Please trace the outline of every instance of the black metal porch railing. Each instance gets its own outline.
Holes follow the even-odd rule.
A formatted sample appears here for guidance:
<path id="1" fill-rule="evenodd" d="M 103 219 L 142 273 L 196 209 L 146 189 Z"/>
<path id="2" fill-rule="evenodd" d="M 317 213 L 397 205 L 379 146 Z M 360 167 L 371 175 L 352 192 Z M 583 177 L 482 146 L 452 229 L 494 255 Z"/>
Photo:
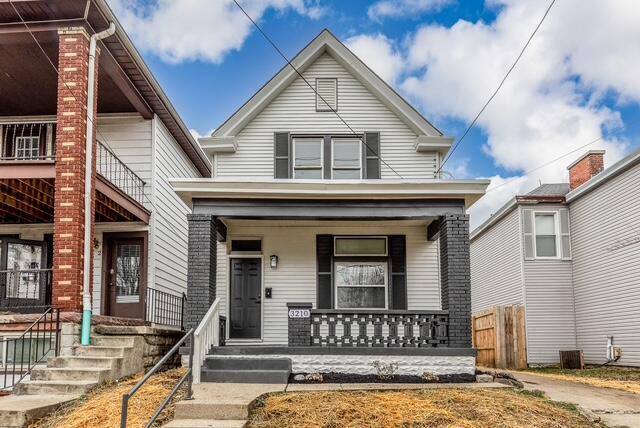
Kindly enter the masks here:
<path id="1" fill-rule="evenodd" d="M 54 121 L 42 121 L 40 122 L 25 122 L 4 124 L 0 124 L 0 161 L 17 161 L 21 162 L 44 161 L 55 161 L 55 129 L 56 125 Z"/>
<path id="2" fill-rule="evenodd" d="M 448 311 L 415 311 L 393 310 L 365 311 L 343 310 L 310 310 L 311 346 L 371 347 L 448 347 Z"/>
<path id="3" fill-rule="evenodd" d="M 34 308 L 41 308 L 49 306 L 51 302 L 52 269 L 27 269 L 25 270 L 4 270 L 0 271 L 0 310 L 6 310 Z"/>
<path id="4" fill-rule="evenodd" d="M 102 142 L 98 141 L 96 162 L 97 166 L 97 172 L 107 180 L 141 205 L 144 205 L 144 190 L 145 182 L 135 173 L 106 146 Z"/>
<path id="5" fill-rule="evenodd" d="M 4 355 L 2 372 L 1 390 L 7 390 L 13 388 L 27 376 L 37 364 L 51 356 L 57 356 L 59 351 L 60 313 L 59 309 L 48 308 L 45 312 L 24 331 L 20 336 L 12 338 L 6 338 L 0 341 L 0 355 Z"/>
<path id="6" fill-rule="evenodd" d="M 146 306 L 145 321 L 166 326 L 178 327 L 184 330 L 184 316 L 187 298 L 185 292 L 180 295 L 169 293 L 149 287 L 146 287 Z"/>

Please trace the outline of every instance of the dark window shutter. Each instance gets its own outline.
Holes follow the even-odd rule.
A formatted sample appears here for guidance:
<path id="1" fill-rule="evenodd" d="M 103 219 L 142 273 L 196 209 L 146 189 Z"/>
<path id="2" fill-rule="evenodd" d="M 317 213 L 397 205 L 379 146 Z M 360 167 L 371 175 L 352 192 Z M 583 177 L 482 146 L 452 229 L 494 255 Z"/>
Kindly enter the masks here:
<path id="1" fill-rule="evenodd" d="M 324 161 L 323 170 L 323 179 L 332 179 L 332 151 L 331 153 L 332 145 L 332 139 L 330 135 L 325 135 L 324 138 L 323 151 L 324 149 L 323 157 Z"/>
<path id="2" fill-rule="evenodd" d="M 280 132 L 276 132 L 274 138 L 274 178 L 279 179 L 284 179 L 291 178 L 291 154 L 289 133 Z"/>
<path id="3" fill-rule="evenodd" d="M 333 309 L 333 303 L 333 235 L 317 235 L 316 239 L 317 259 L 317 309 Z"/>
<path id="4" fill-rule="evenodd" d="M 406 263 L 406 244 L 404 235 L 394 235 L 388 237 L 389 271 L 389 309 L 403 310 L 407 310 Z"/>
<path id="5" fill-rule="evenodd" d="M 381 179 L 380 152 L 380 132 L 367 132 L 364 134 L 365 150 L 364 163 L 365 173 L 364 178 L 369 179 Z"/>

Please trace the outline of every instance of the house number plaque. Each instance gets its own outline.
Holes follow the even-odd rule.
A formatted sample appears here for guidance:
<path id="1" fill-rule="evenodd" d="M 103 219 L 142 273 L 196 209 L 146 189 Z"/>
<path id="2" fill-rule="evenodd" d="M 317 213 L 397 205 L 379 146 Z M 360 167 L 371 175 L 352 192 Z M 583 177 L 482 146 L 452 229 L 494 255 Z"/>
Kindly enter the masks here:
<path id="1" fill-rule="evenodd" d="M 306 309 L 289 309 L 288 314 L 289 318 L 309 318 L 310 316 L 310 310 Z"/>

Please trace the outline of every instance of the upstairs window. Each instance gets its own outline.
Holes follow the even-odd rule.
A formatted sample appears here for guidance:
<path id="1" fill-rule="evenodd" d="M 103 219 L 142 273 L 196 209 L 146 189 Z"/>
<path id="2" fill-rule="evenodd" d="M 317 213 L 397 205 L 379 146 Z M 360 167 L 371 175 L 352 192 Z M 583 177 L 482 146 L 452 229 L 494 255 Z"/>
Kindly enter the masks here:
<path id="1" fill-rule="evenodd" d="M 21 136 L 22 137 L 16 137 L 15 141 L 16 147 L 16 159 L 37 159 L 40 155 L 40 136 L 29 136 L 25 137 Z"/>
<path id="2" fill-rule="evenodd" d="M 332 139 L 332 179 L 362 179 L 362 145 L 360 139 L 350 138 L 340 138 L 336 139 Z"/>
<path id="3" fill-rule="evenodd" d="M 316 78 L 316 111 L 337 111 L 338 107 L 337 85 L 338 81 L 336 78 Z"/>
<path id="4" fill-rule="evenodd" d="M 557 222 L 555 213 L 547 213 L 535 212 L 535 241 L 536 257 L 543 258 L 556 258 L 558 254 L 557 247 Z"/>
<path id="5" fill-rule="evenodd" d="M 318 137 L 316 138 L 293 138 L 293 174 L 296 179 L 323 179 L 323 138 Z"/>

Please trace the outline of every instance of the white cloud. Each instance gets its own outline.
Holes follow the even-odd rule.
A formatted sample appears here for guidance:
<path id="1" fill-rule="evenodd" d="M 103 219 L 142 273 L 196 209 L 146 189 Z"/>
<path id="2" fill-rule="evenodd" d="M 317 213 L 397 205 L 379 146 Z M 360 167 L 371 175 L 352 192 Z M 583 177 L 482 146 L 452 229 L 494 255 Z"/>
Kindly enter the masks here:
<path id="1" fill-rule="evenodd" d="M 150 52 L 158 56 L 164 61 L 171 63 L 177 63 L 196 60 L 219 63 L 229 51 L 240 49 L 252 30 L 252 24 L 231 0 L 155 0 L 149 4 L 140 0 L 108 0 L 125 29 L 143 51 Z M 320 18 L 325 11 L 316 0 L 245 0 L 241 3 L 251 17 L 258 22 L 268 8 L 283 12 L 291 10 L 314 19 Z"/>
<path id="2" fill-rule="evenodd" d="M 368 15 L 370 19 L 379 21 L 385 18 L 395 18 L 408 16 L 415 17 L 420 14 L 427 12 L 440 10 L 445 6 L 452 3 L 454 0 L 380 0 L 368 8 Z"/>
<path id="3" fill-rule="evenodd" d="M 405 60 L 392 43 L 387 37 L 381 34 L 369 35 L 362 34 L 354 36 L 346 40 L 345 44 L 351 50 L 361 59 L 366 59 L 366 64 L 384 80 L 391 85 L 395 84 L 397 79 L 403 71 Z"/>

